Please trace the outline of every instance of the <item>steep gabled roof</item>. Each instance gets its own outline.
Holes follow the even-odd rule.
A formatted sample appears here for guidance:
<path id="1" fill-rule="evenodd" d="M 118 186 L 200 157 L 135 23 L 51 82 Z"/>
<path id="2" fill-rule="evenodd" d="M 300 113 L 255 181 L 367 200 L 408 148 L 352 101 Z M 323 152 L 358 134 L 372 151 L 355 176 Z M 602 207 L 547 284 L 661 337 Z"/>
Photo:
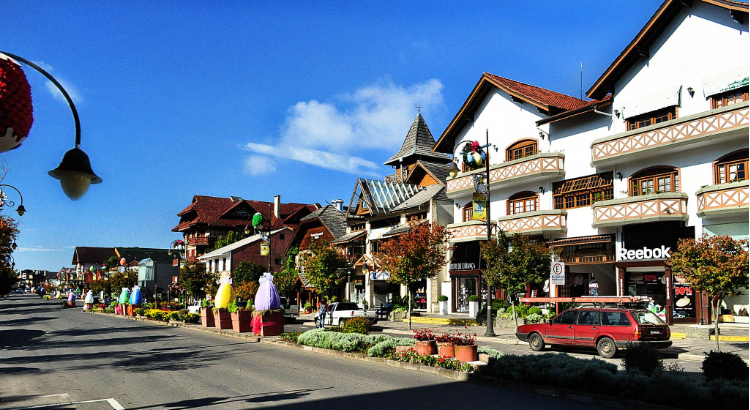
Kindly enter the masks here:
<path id="1" fill-rule="evenodd" d="M 258 241 L 262 240 L 263 236 L 262 234 L 256 234 L 212 251 L 203 255 L 198 257 L 199 259 L 204 260 L 221 256 L 228 254 L 232 251 L 243 247 L 251 244 Z M 283 229 L 278 229 L 271 232 L 271 236 L 276 235 L 281 232 L 286 231 L 291 229 L 289 228 L 281 228 Z"/>
<path id="2" fill-rule="evenodd" d="M 422 171 L 430 175 L 441 185 L 445 185 L 449 172 L 450 164 L 442 164 L 425 161 L 417 161 L 415 166 L 406 178 L 406 183 L 414 183 L 412 178 L 416 172 Z"/>
<path id="3" fill-rule="evenodd" d="M 577 109 L 567 111 L 548 117 L 542 119 L 536 122 L 537 126 L 567 119 L 581 114 L 598 110 L 611 105 L 612 101 L 612 95 L 610 93 L 600 100 L 594 100 L 590 101 L 585 105 Z"/>
<path id="4" fill-rule="evenodd" d="M 113 256 L 117 256 L 114 247 L 76 247 L 74 251 L 72 262 L 73 264 L 89 262 L 98 263 L 102 263 L 108 260 Z"/>
<path id="5" fill-rule="evenodd" d="M 149 248 L 129 247 L 116 247 L 115 250 L 118 258 L 125 258 L 127 262 L 136 261 L 140 261 L 149 258 L 157 262 L 172 262 L 175 256 L 170 256 L 169 253 L 170 249 Z"/>
<path id="6" fill-rule="evenodd" d="M 333 205 L 328 205 L 317 210 L 301 219 L 301 224 L 310 221 L 319 220 L 328 230 L 334 238 L 335 241 L 346 234 L 346 222 L 345 213 L 336 209 Z"/>
<path id="7" fill-rule="evenodd" d="M 191 204 L 177 214 L 181 219 L 178 225 L 174 227 L 171 231 L 179 232 L 198 225 L 217 227 L 236 228 L 245 226 L 252 215 L 248 217 L 236 217 L 227 211 L 245 204 L 257 212 L 263 214 L 265 218 L 270 220 L 274 228 L 279 228 L 285 225 L 297 225 L 288 221 L 292 215 L 297 214 L 303 208 L 311 212 L 317 208 L 313 205 L 294 203 L 281 203 L 279 219 L 273 215 L 273 203 L 264 201 L 244 200 L 237 198 L 216 197 L 195 195 Z"/>
<path id="8" fill-rule="evenodd" d="M 387 214 L 391 212 L 393 208 L 415 195 L 424 188 L 410 184 L 396 182 L 392 182 L 370 179 L 366 179 L 362 181 L 372 201 L 369 205 L 374 214 Z"/>
<path id="9" fill-rule="evenodd" d="M 453 154 L 454 140 L 463 127 L 474 120 L 474 113 L 480 106 L 484 99 L 491 90 L 499 89 L 509 94 L 512 98 L 532 104 L 541 112 L 547 115 L 553 115 L 560 112 L 579 108 L 587 103 L 586 101 L 570 96 L 484 72 L 482 76 L 461 108 L 433 147 L 433 151 L 442 153 Z"/>
<path id="10" fill-rule="evenodd" d="M 406 159 L 408 163 L 412 163 L 418 159 L 423 158 L 442 163 L 448 163 L 451 159 L 448 155 L 441 153 L 437 153 L 432 151 L 435 141 L 423 117 L 418 113 L 413 122 L 408 132 L 400 150 L 383 164 L 395 166 L 399 164 L 401 158 Z"/>
<path id="11" fill-rule="evenodd" d="M 626 73 L 629 68 L 643 57 L 647 57 L 649 48 L 684 7 L 690 7 L 690 3 L 683 0 L 666 0 L 644 26 L 635 37 L 597 80 L 587 92 L 587 97 L 597 99 L 602 98 L 608 93 L 613 92 L 614 84 Z M 696 0 L 726 9 L 730 12 L 735 19 L 742 19 L 744 26 L 748 23 L 748 3 L 725 0 Z"/>

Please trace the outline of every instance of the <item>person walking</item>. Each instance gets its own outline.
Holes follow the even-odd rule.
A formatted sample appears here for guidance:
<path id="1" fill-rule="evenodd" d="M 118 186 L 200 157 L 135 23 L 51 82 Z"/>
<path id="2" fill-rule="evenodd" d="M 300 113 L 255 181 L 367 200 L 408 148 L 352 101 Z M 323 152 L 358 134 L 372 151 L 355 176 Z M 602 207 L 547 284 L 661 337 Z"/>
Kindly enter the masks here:
<path id="1" fill-rule="evenodd" d="M 327 305 L 325 301 L 321 302 L 319 302 L 318 323 L 318 328 L 324 329 L 324 322 L 327 310 Z"/>
<path id="2" fill-rule="evenodd" d="M 592 277 L 592 278 L 589 284 L 589 292 L 590 296 L 599 296 L 599 286 L 595 278 Z"/>

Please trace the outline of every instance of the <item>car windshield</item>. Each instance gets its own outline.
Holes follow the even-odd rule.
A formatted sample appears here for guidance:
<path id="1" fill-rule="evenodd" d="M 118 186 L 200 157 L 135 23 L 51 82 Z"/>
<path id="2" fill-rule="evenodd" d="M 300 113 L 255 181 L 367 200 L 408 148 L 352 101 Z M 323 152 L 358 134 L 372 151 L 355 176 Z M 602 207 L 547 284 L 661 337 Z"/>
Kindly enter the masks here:
<path id="1" fill-rule="evenodd" d="M 656 325 L 665 323 L 663 320 L 650 311 L 644 310 L 642 311 L 635 311 L 631 312 L 638 324 L 652 324 Z"/>

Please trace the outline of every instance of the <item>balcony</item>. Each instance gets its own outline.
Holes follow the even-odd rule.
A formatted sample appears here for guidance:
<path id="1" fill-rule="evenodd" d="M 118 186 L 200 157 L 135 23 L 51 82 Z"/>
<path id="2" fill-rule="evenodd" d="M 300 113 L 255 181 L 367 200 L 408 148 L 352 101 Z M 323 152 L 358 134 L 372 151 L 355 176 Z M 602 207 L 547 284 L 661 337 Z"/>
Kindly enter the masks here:
<path id="1" fill-rule="evenodd" d="M 595 202 L 593 206 L 594 215 L 593 228 L 612 227 L 633 224 L 663 221 L 688 221 L 687 205 L 688 195 L 684 193 L 660 193 Z"/>
<path id="2" fill-rule="evenodd" d="M 630 161 L 634 158 L 663 155 L 665 150 L 676 149 L 683 149 L 694 144 L 706 144 L 720 138 L 724 141 L 735 139 L 747 139 L 748 125 L 748 101 L 688 116 L 637 129 L 595 140 L 591 145 L 592 153 L 592 166 L 608 165 Z"/>
<path id="3" fill-rule="evenodd" d="M 456 223 L 447 225 L 448 236 L 451 243 L 466 242 L 487 240 L 487 226 L 486 222 L 480 221 L 469 221 L 471 222 Z M 491 226 L 495 227 L 495 223 L 491 223 Z M 493 227 L 493 234 L 495 230 Z"/>
<path id="4" fill-rule="evenodd" d="M 567 211 L 563 210 L 543 210 L 511 215 L 498 218 L 498 225 L 501 230 L 511 233 L 519 233 L 531 235 L 538 235 L 564 233 L 567 231 Z"/>
<path id="5" fill-rule="evenodd" d="M 491 166 L 490 167 L 490 188 L 501 185 L 510 184 L 520 181 L 530 181 L 536 179 L 544 179 L 550 177 L 564 175 L 564 153 L 541 153 Z M 485 169 L 481 168 L 476 170 L 462 173 L 455 178 L 447 180 L 447 194 L 450 199 L 469 192 L 473 192 L 474 188 L 473 181 L 473 175 L 483 173 Z"/>
<path id="6" fill-rule="evenodd" d="M 204 245 L 208 245 L 208 238 L 206 237 L 197 237 L 195 238 L 189 238 L 185 240 L 185 244 L 188 245 L 199 245 L 197 246 Z"/>
<path id="7" fill-rule="evenodd" d="M 724 184 L 712 185 L 701 189 L 696 193 L 698 209 L 697 215 L 702 218 L 742 215 L 747 216 L 748 212 L 749 196 L 748 180 Z"/>

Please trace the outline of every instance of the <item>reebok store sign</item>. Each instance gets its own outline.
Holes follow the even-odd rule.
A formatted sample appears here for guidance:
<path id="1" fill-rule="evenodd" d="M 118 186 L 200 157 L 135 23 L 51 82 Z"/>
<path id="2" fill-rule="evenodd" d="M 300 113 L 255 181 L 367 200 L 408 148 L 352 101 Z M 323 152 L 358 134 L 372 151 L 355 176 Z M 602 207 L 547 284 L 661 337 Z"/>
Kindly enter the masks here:
<path id="1" fill-rule="evenodd" d="M 623 248 L 619 249 L 618 256 L 618 260 L 632 260 L 655 259 L 666 259 L 670 257 L 671 247 L 660 246 L 662 248 L 657 248 L 649 249 L 645 247 L 643 249 L 635 250 L 630 250 Z"/>

